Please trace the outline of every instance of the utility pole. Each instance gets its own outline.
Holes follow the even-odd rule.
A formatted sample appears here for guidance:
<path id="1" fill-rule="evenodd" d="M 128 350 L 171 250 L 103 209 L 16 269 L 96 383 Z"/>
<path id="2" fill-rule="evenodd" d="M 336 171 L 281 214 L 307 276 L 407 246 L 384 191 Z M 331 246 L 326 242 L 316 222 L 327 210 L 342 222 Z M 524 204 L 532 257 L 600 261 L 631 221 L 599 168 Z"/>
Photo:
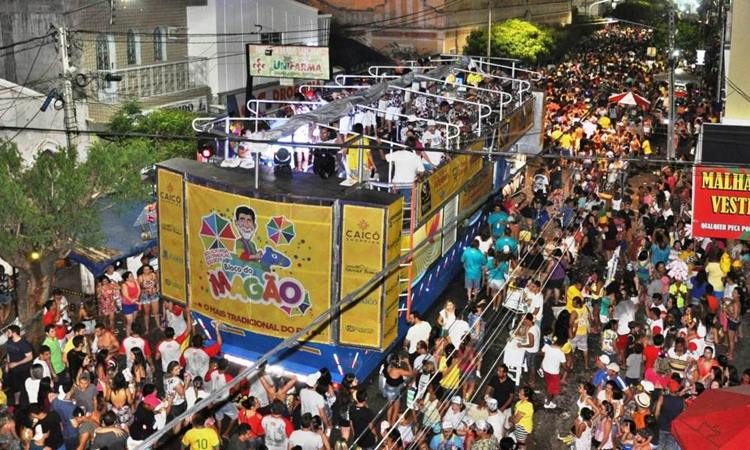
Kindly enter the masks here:
<path id="1" fill-rule="evenodd" d="M 718 19 L 720 22 L 720 42 L 718 60 L 719 61 L 718 70 L 716 96 L 716 102 L 719 107 L 720 112 L 721 110 L 722 94 L 724 71 L 724 54 L 726 34 L 726 4 L 725 0 L 719 0 L 719 10 Z"/>
<path id="2" fill-rule="evenodd" d="M 492 27 L 492 8 L 493 2 L 492 0 L 488 0 L 488 16 L 487 39 L 487 46 L 486 55 L 488 59 L 488 64 L 491 56 L 491 49 Z"/>
<path id="3" fill-rule="evenodd" d="M 668 93 L 669 101 L 668 120 L 667 143 L 667 160 L 675 159 L 674 139 L 675 125 L 675 97 L 674 93 L 675 87 L 675 66 L 677 62 L 677 58 L 675 50 L 675 9 L 674 0 L 669 1 L 669 29 L 668 58 L 669 80 Z"/>
<path id="4" fill-rule="evenodd" d="M 74 74 L 72 72 L 69 59 L 68 46 L 68 30 L 64 27 L 60 27 L 58 30 L 61 60 L 62 64 L 63 100 L 64 124 L 66 132 L 67 147 L 76 148 L 78 143 L 78 128 L 75 102 L 73 98 L 72 78 Z"/>

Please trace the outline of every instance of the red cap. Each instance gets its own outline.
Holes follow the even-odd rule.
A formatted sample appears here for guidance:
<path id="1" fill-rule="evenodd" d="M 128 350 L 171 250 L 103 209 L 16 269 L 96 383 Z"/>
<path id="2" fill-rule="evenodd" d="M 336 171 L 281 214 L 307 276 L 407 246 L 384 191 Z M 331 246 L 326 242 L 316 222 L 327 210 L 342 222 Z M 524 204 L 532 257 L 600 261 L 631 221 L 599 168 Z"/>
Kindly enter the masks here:
<path id="1" fill-rule="evenodd" d="M 678 393 L 681 388 L 681 384 L 672 378 L 668 383 L 668 388 L 670 393 Z"/>

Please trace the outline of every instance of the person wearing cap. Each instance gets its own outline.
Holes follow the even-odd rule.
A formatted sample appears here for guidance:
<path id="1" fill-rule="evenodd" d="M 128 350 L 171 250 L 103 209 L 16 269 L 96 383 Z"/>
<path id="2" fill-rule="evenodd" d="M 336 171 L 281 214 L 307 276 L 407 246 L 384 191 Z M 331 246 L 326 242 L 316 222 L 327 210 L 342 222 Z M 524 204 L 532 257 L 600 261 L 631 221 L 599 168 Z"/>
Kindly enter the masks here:
<path id="1" fill-rule="evenodd" d="M 485 401 L 489 413 L 485 421 L 492 427 L 493 434 L 498 441 L 504 437 L 506 430 L 506 426 L 510 418 L 510 414 L 512 413 L 512 408 L 509 408 L 505 411 L 499 411 L 498 406 L 498 402 L 495 398 L 489 397 L 485 397 Z"/>
<path id="2" fill-rule="evenodd" d="M 320 375 L 320 370 L 307 376 L 305 380 L 306 387 L 301 390 L 299 395 L 300 401 L 300 414 L 305 414 L 316 415 L 327 418 L 325 397 L 328 387 L 325 383 L 319 383 Z"/>
<path id="3" fill-rule="evenodd" d="M 650 409 L 651 403 L 651 397 L 649 393 L 645 391 L 638 393 L 635 397 L 636 411 L 632 415 L 632 419 L 634 422 L 637 430 L 646 429 L 646 417 L 652 414 Z"/>
<path id="4" fill-rule="evenodd" d="M 679 446 L 671 432 L 672 422 L 685 410 L 685 402 L 683 397 L 679 395 L 681 388 L 681 383 L 672 378 L 668 383 L 667 390 L 657 401 L 654 411 L 654 415 L 658 421 L 659 431 L 659 437 L 658 441 L 661 447 L 665 449 L 679 449 Z"/>
<path id="5" fill-rule="evenodd" d="M 440 433 L 435 435 L 431 440 L 429 446 L 431 450 L 463 450 L 463 439 L 454 433 L 454 426 L 452 422 L 444 420 L 441 425 Z"/>
<path id="6" fill-rule="evenodd" d="M 477 436 L 471 446 L 471 450 L 496 450 L 498 443 L 498 439 L 494 436 L 492 428 L 488 422 L 482 420 L 475 423 L 474 426 Z"/>
<path id="7" fill-rule="evenodd" d="M 463 404 L 463 398 L 459 395 L 454 395 L 451 399 L 450 405 L 443 415 L 442 420 L 443 426 L 447 422 L 451 424 L 454 431 L 461 436 L 465 435 L 466 430 L 463 425 L 463 419 L 467 414 Z"/>
<path id="8" fill-rule="evenodd" d="M 142 388 L 143 399 L 138 405 L 133 415 L 133 420 L 128 429 L 130 434 L 127 443 L 129 449 L 135 449 L 139 447 L 142 441 L 146 439 L 158 430 L 156 417 L 157 409 L 161 406 L 168 411 L 171 407 L 171 403 L 168 400 L 163 406 L 161 401 L 156 394 L 156 387 L 152 384 L 147 384 Z"/>
<path id="9" fill-rule="evenodd" d="M 629 391 L 627 383 L 623 379 L 620 374 L 620 368 L 617 363 L 611 362 L 606 367 L 607 376 L 603 384 L 599 386 L 601 390 L 607 382 L 612 381 L 618 389 L 622 390 L 627 396 Z"/>

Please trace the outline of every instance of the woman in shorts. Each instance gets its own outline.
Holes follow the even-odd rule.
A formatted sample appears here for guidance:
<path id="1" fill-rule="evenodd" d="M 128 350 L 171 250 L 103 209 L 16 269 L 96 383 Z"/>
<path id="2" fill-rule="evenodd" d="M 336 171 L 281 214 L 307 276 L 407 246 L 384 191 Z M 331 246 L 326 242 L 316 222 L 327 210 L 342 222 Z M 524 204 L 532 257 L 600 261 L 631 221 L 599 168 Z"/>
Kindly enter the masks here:
<path id="1" fill-rule="evenodd" d="M 121 287 L 122 309 L 123 314 L 126 320 L 126 333 L 129 337 L 131 333 L 131 328 L 134 320 L 140 308 L 141 288 L 135 276 L 132 272 L 128 271 L 123 274 L 123 281 Z"/>
<path id="2" fill-rule="evenodd" d="M 140 302 L 143 307 L 144 315 L 144 330 L 147 335 L 150 327 L 150 318 L 154 317 L 157 328 L 160 323 L 159 301 L 158 282 L 156 274 L 150 265 L 145 265 L 141 268 L 141 272 L 138 277 L 138 281 L 141 289 Z"/>

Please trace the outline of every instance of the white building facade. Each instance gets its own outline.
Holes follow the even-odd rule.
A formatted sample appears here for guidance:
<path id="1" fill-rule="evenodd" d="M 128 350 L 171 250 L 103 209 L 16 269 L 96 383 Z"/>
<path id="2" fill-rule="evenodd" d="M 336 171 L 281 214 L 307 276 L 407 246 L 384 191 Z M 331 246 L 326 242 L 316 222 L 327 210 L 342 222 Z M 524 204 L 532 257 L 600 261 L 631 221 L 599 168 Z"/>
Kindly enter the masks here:
<path id="1" fill-rule="evenodd" d="M 187 6 L 188 42 L 188 56 L 193 57 L 206 57 L 210 59 L 207 82 L 216 102 L 223 105 L 234 101 L 241 109 L 244 104 L 247 75 L 245 47 L 249 43 L 321 46 L 327 45 L 329 16 L 320 16 L 316 8 L 291 0 L 206 0 L 204 5 Z M 278 84 L 278 80 L 254 78 L 254 92 Z"/>

